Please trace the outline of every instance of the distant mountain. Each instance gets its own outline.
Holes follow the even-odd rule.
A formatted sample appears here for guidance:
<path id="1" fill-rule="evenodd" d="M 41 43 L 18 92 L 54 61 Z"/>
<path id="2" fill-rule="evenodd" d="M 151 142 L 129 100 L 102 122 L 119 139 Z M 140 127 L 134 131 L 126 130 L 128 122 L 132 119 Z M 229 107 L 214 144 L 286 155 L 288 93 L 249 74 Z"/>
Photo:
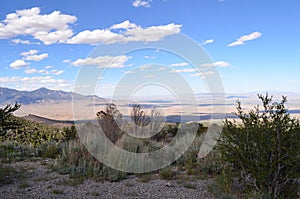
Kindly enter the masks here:
<path id="1" fill-rule="evenodd" d="M 64 101 L 71 101 L 74 97 L 77 99 L 85 99 L 94 97 L 98 100 L 103 100 L 103 99 L 97 96 L 85 96 L 71 92 L 67 92 L 59 90 L 51 90 L 43 87 L 33 91 L 20 91 L 13 89 L 6 88 L 0 87 L 0 104 L 12 104 L 16 102 L 17 102 L 24 105 L 32 104 L 51 103 L 58 103 Z"/>
<path id="2" fill-rule="evenodd" d="M 21 118 L 23 118 L 30 121 L 41 123 L 57 127 L 66 127 L 74 125 L 74 121 L 68 120 L 56 120 L 43 117 L 31 114 L 29 114 L 23 117 Z"/>

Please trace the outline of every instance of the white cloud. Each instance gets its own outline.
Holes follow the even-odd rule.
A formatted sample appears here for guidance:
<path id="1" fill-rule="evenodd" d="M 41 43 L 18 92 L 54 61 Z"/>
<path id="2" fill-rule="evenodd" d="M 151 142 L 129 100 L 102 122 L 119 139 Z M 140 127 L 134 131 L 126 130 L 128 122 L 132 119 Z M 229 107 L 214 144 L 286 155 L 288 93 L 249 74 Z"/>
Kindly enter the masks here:
<path id="1" fill-rule="evenodd" d="M 200 66 L 207 67 L 227 67 L 231 65 L 229 62 L 221 61 L 216 61 L 218 62 L 210 63 L 203 64 Z"/>
<path id="2" fill-rule="evenodd" d="M 40 8 L 34 7 L 30 9 L 18 10 L 14 13 L 7 14 L 5 19 L 0 23 L 0 39 L 6 38 L 10 38 L 15 37 L 21 35 L 30 35 L 46 44 L 50 44 L 58 42 L 63 42 L 73 35 L 73 33 L 68 24 L 72 24 L 78 19 L 74 16 L 59 13 L 61 11 L 54 11 L 49 14 L 40 15 Z M 14 40 L 20 43 L 22 40 Z"/>
<path id="3" fill-rule="evenodd" d="M 107 68 L 105 67 L 114 68 L 123 68 L 125 64 L 125 62 L 131 58 L 132 57 L 124 56 L 126 55 L 122 55 L 120 56 L 101 56 L 94 58 L 89 57 L 85 59 L 77 59 L 76 61 L 72 62 L 71 61 L 71 65 L 76 66 L 82 66 L 89 65 L 96 66 L 100 68 Z"/>
<path id="4" fill-rule="evenodd" d="M 31 74 L 39 72 L 35 69 L 33 68 L 32 68 L 28 68 L 23 71 L 27 74 Z"/>
<path id="5" fill-rule="evenodd" d="M 71 63 L 71 59 L 65 59 L 67 60 L 63 60 L 63 63 Z"/>
<path id="6" fill-rule="evenodd" d="M 46 53 L 38 55 L 32 55 L 28 56 L 25 58 L 26 60 L 35 61 L 40 61 L 46 58 L 48 58 L 48 54 Z"/>
<path id="7" fill-rule="evenodd" d="M 62 89 L 66 90 L 71 88 L 71 84 L 67 80 L 61 79 L 56 79 L 51 76 L 40 76 L 26 77 L 14 76 L 12 77 L 0 77 L 0 83 L 10 84 L 17 85 L 14 87 L 16 87 L 22 90 L 31 90 L 36 89 L 42 87 L 46 87 L 50 89 Z"/>
<path id="8" fill-rule="evenodd" d="M 56 75 L 56 76 L 61 74 L 65 71 L 61 70 L 58 70 L 54 69 L 50 71 L 42 69 L 43 70 L 37 70 L 33 68 L 28 68 L 23 71 L 27 74 L 39 73 L 45 75 Z"/>
<path id="9" fill-rule="evenodd" d="M 65 30 L 58 30 L 54 32 L 50 32 L 42 31 L 35 33 L 34 36 L 35 38 L 40 40 L 43 41 L 44 44 L 48 45 L 59 42 L 59 43 L 63 43 L 72 36 L 73 36 L 73 31 L 69 29 Z"/>
<path id="10" fill-rule="evenodd" d="M 144 7 L 148 8 L 152 5 L 150 4 L 152 0 L 134 0 L 132 4 L 133 7 Z"/>
<path id="11" fill-rule="evenodd" d="M 204 43 L 203 41 L 201 45 L 205 45 L 211 43 L 215 42 L 214 41 L 213 39 L 207 39 L 209 40 L 205 40 Z"/>
<path id="12" fill-rule="evenodd" d="M 95 44 L 102 43 L 106 44 L 117 43 L 123 43 L 133 41 L 151 42 L 160 40 L 167 36 L 173 35 L 174 34 L 178 34 L 181 30 L 182 25 L 171 23 L 166 25 L 154 26 L 143 28 L 127 21 L 114 25 L 108 29 L 97 29 L 92 31 L 88 30 L 84 30 L 68 40 L 66 43 L 73 44 Z M 119 33 L 114 33 L 109 29 L 116 28 L 120 28 L 121 27 L 126 28 L 126 31 Z"/>
<path id="13" fill-rule="evenodd" d="M 134 41 L 150 42 L 154 41 L 158 41 L 169 35 L 178 34 L 181 30 L 182 25 L 172 23 L 165 25 L 154 26 L 143 28 L 127 20 L 104 29 L 86 30 L 78 33 L 74 36 L 73 30 L 71 29 L 70 25 L 75 23 L 77 19 L 75 16 L 63 14 L 59 11 L 54 11 L 49 14 L 40 14 L 40 8 L 34 7 L 30 9 L 18 10 L 14 13 L 7 14 L 5 19 L 0 24 L 0 39 L 5 39 L 20 36 L 31 36 L 47 45 L 55 43 L 84 44 L 97 44 L 102 42 L 106 44 L 115 43 L 119 42 L 120 43 Z M 150 1 L 146 1 L 138 0 L 134 5 L 147 7 Z M 26 44 L 32 44 L 29 40 L 14 39 L 12 42 Z M 110 31 L 113 30 L 117 30 L 119 29 L 125 30 L 117 33 Z"/>
<path id="14" fill-rule="evenodd" d="M 54 67 L 49 65 L 44 67 L 46 68 L 44 69 L 49 69 Z"/>
<path id="15" fill-rule="evenodd" d="M 65 71 L 61 70 L 57 70 L 55 69 L 51 71 L 50 74 L 57 75 L 59 75 L 63 73 Z"/>
<path id="16" fill-rule="evenodd" d="M 12 43 L 19 44 L 29 45 L 34 44 L 41 44 L 38 42 L 32 42 L 28 40 L 14 39 L 10 41 L 14 42 Z"/>
<path id="17" fill-rule="evenodd" d="M 16 60 L 10 64 L 10 67 L 14 69 L 19 69 L 25 67 L 29 66 L 28 65 L 28 63 L 27 63 L 23 60 Z"/>
<path id="18" fill-rule="evenodd" d="M 126 31 L 124 34 L 126 42 L 127 41 L 140 41 L 149 42 L 158 41 L 164 38 L 164 37 L 180 33 L 182 25 L 175 24 L 173 23 L 169 23 L 171 24 L 156 26 L 152 26 L 144 29 L 140 27 Z"/>
<path id="19" fill-rule="evenodd" d="M 231 43 L 227 45 L 229 47 L 241 45 L 243 45 L 245 41 L 248 41 L 256 39 L 262 36 L 262 33 L 258 32 L 254 32 L 248 35 L 244 35 L 239 38 L 234 42 Z"/>
<path id="20" fill-rule="evenodd" d="M 116 29 L 127 29 L 125 30 L 130 29 L 137 28 L 138 26 L 136 24 L 132 23 L 128 20 L 125 21 L 121 23 L 112 25 L 109 29 L 113 30 Z"/>
<path id="21" fill-rule="evenodd" d="M 200 72 L 192 74 L 190 75 L 193 77 L 197 76 L 201 76 L 203 79 L 209 76 L 211 76 L 215 74 L 215 72 L 213 71 L 206 71 L 204 72 Z"/>
<path id="22" fill-rule="evenodd" d="M 175 63 L 170 65 L 170 66 L 175 67 L 179 67 L 188 66 L 189 64 L 185 62 L 180 62 L 182 63 Z"/>
<path id="23" fill-rule="evenodd" d="M 197 71 L 197 70 L 193 68 L 189 68 L 187 69 L 182 69 L 176 70 L 174 71 L 179 73 L 182 72 L 193 72 Z"/>
<path id="24" fill-rule="evenodd" d="M 20 55 L 26 57 L 23 59 L 27 60 L 32 61 L 40 61 L 46 58 L 48 58 L 48 54 L 46 53 L 38 55 L 37 56 L 38 50 L 32 49 L 33 50 L 28 50 L 30 51 L 20 53 Z"/>
<path id="25" fill-rule="evenodd" d="M 110 43 L 120 42 L 124 42 L 123 36 L 118 34 L 114 33 L 107 29 L 103 30 L 97 29 L 96 30 L 90 31 L 91 30 L 86 30 L 79 33 L 73 37 L 68 40 L 67 43 L 72 44 L 93 44 L 102 43 L 102 42 L 107 44 Z"/>
<path id="26" fill-rule="evenodd" d="M 20 53 L 20 55 L 25 57 L 31 55 L 37 54 L 38 52 L 38 50 L 32 49 L 33 50 L 28 50 L 30 51 Z"/>
<path id="27" fill-rule="evenodd" d="M 65 80 L 59 79 L 55 79 L 51 76 L 40 76 L 26 77 L 14 76 L 12 77 L 0 77 L 0 82 L 32 82 L 49 83 L 60 83 L 65 82 Z"/>

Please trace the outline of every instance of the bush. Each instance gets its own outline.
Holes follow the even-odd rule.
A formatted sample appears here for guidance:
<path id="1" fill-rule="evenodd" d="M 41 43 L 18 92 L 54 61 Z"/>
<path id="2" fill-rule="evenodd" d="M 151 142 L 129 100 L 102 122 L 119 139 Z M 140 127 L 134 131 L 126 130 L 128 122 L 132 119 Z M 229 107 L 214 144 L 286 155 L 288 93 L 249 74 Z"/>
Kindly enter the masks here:
<path id="1" fill-rule="evenodd" d="M 20 104 L 16 103 L 15 104 L 14 106 L 8 105 L 4 108 L 0 108 L 0 136 L 2 136 L 6 134 L 7 130 L 12 129 L 14 129 L 16 126 L 15 122 L 12 122 L 10 119 L 12 115 L 12 113 L 19 109 L 20 108 Z"/>
<path id="2" fill-rule="evenodd" d="M 59 155 L 61 151 L 61 147 L 60 144 L 52 141 L 48 141 L 48 142 L 43 143 L 37 147 L 37 155 L 43 158 L 50 158 L 55 159 Z"/>
<path id="3" fill-rule="evenodd" d="M 100 111 L 96 113 L 99 124 L 102 129 L 103 132 L 112 143 L 114 144 L 122 137 L 123 133 L 119 125 L 122 125 L 120 124 L 123 120 L 122 115 L 118 110 L 116 105 L 112 103 L 113 104 L 108 104 L 106 107 L 106 111 Z"/>
<path id="4" fill-rule="evenodd" d="M 112 169 L 104 165 L 95 158 L 89 152 L 79 140 L 73 140 L 65 144 L 62 148 L 62 152 L 57 159 L 53 169 L 57 171 L 62 174 L 70 174 L 70 177 L 75 178 L 87 178 L 102 179 L 112 181 L 118 181 L 126 177 L 126 173 Z"/>
<path id="5" fill-rule="evenodd" d="M 19 144 L 28 145 L 32 147 L 36 147 L 43 143 L 50 142 L 48 141 L 62 142 L 67 139 L 66 138 L 65 133 L 62 129 L 57 128 L 44 124 L 36 122 L 29 121 L 25 119 L 16 117 L 12 115 L 11 115 L 9 119 L 10 123 L 16 124 L 15 125 L 15 127 L 8 130 L 6 132 L 4 135 L 0 136 L 0 142 L 11 142 L 15 145 L 21 145 Z"/>
<path id="6" fill-rule="evenodd" d="M 35 150 L 34 148 L 27 145 L 20 144 L 16 145 L 14 143 L 8 142 L 0 142 L 0 158 L 1 162 L 5 162 L 8 163 L 10 162 L 24 160 L 25 158 L 29 158 L 35 156 Z"/>
<path id="7" fill-rule="evenodd" d="M 159 171 L 159 175 L 161 179 L 171 180 L 174 176 L 173 171 L 172 173 L 172 169 L 171 167 L 167 167 L 165 168 L 164 168 Z"/>
<path id="8" fill-rule="evenodd" d="M 63 130 L 65 133 L 65 140 L 67 141 L 77 139 L 78 137 L 76 129 L 74 125 L 70 126 L 72 127 L 64 127 Z"/>
<path id="9" fill-rule="evenodd" d="M 262 111 L 258 105 L 248 113 L 243 112 L 240 101 L 237 102 L 237 115 L 243 124 L 239 124 L 235 121 L 225 120 L 225 124 L 217 149 L 220 152 L 222 161 L 230 165 L 234 168 L 241 171 L 240 179 L 245 185 L 249 185 L 251 189 L 268 196 L 270 198 L 296 198 L 298 185 L 296 179 L 300 177 L 299 169 L 300 155 L 300 128 L 298 120 L 291 118 L 286 107 L 287 98 L 283 96 L 281 102 L 273 102 L 272 97 L 259 95 L 258 97 L 262 101 L 263 107 Z"/>

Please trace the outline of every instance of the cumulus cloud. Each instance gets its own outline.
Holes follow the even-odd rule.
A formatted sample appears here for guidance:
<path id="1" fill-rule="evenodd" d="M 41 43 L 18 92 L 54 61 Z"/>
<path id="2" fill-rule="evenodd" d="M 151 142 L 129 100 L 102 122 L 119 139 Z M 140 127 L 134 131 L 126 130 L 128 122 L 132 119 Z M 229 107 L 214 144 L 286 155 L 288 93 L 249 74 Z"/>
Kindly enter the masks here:
<path id="1" fill-rule="evenodd" d="M 180 33 L 182 25 L 171 23 L 166 25 L 154 26 L 143 28 L 132 23 L 128 21 L 123 22 L 119 24 L 115 24 L 107 29 L 97 29 L 92 31 L 90 30 L 85 30 L 79 33 L 68 40 L 67 43 L 72 44 L 95 44 L 102 43 L 106 44 L 117 43 L 124 43 L 134 41 L 151 42 L 160 40 L 167 36 Z M 110 31 L 113 29 L 125 29 L 124 32 L 117 33 Z"/>
<path id="2" fill-rule="evenodd" d="M 39 7 L 34 7 L 30 9 L 18 10 L 14 13 L 7 14 L 5 19 L 0 24 L 0 39 L 6 39 L 16 37 L 21 35 L 24 36 L 32 36 L 33 38 L 42 42 L 46 45 L 57 43 L 80 44 L 95 44 L 102 43 L 106 44 L 117 43 L 121 43 L 133 41 L 138 41 L 147 42 L 158 41 L 169 35 L 178 34 L 181 30 L 182 25 L 172 23 L 164 25 L 152 26 L 144 28 L 133 23 L 128 20 L 122 22 L 103 29 L 88 30 L 84 30 L 75 35 L 70 25 L 74 24 L 77 19 L 75 16 L 63 14 L 59 11 L 54 11 L 49 14 L 41 14 Z M 15 39 L 11 42 L 18 44 L 30 44 L 37 43 L 27 40 Z M 134 5 L 147 7 L 146 2 L 150 5 L 148 1 L 144 1 L 138 0 Z"/>
<path id="3" fill-rule="evenodd" d="M 24 57 L 25 60 L 34 61 L 40 61 L 46 58 L 48 58 L 48 54 L 46 53 L 38 55 L 37 56 L 38 50 L 32 49 L 33 50 L 28 50 L 30 51 L 20 53 L 20 55 Z"/>
<path id="4" fill-rule="evenodd" d="M 16 60 L 10 64 L 10 67 L 14 69 L 18 69 L 23 68 L 28 66 L 30 64 L 27 63 L 23 60 Z"/>
<path id="5" fill-rule="evenodd" d="M 175 67 L 179 67 L 188 66 L 189 64 L 185 62 L 180 62 L 182 63 L 175 63 L 170 65 L 170 66 Z"/>
<path id="6" fill-rule="evenodd" d="M 89 65 L 96 66 L 100 68 L 107 68 L 105 67 L 112 68 L 122 68 L 125 66 L 125 62 L 132 58 L 125 55 L 120 55 L 122 56 L 101 56 L 94 58 L 90 57 L 83 59 L 77 59 L 76 61 L 72 62 L 71 61 L 71 65 L 76 66 L 85 66 Z"/>
<path id="7" fill-rule="evenodd" d="M 59 43 L 63 43 L 69 38 L 73 35 L 73 31 L 69 29 L 65 30 L 58 30 L 54 32 L 50 32 L 42 31 L 35 33 L 35 38 L 40 40 L 44 42 L 43 43 L 47 45 L 59 42 Z"/>
<path id="8" fill-rule="evenodd" d="M 107 44 L 110 43 L 120 42 L 124 42 L 123 36 L 118 34 L 114 33 L 107 29 L 104 30 L 100 29 L 95 29 L 97 30 L 89 31 L 91 30 L 86 30 L 79 33 L 73 37 L 68 40 L 67 43 L 72 44 L 93 44 L 102 43 L 102 42 Z"/>
<path id="9" fill-rule="evenodd" d="M 53 69 L 55 70 L 51 70 L 50 73 L 51 74 L 55 75 L 59 75 L 65 72 L 63 70 L 59 70 Z"/>
<path id="10" fill-rule="evenodd" d="M 42 87 L 46 87 L 52 89 L 70 89 L 71 85 L 67 80 L 61 79 L 56 79 L 52 76 L 40 76 L 26 77 L 15 76 L 11 77 L 0 77 L 0 83 L 11 84 L 17 85 L 16 86 L 16 87 L 21 89 L 22 90 L 31 90 L 36 89 Z"/>
<path id="11" fill-rule="evenodd" d="M 28 68 L 23 71 L 27 74 L 32 74 L 37 73 L 45 75 L 56 75 L 56 76 L 61 74 L 65 71 L 61 70 L 58 70 L 54 69 L 50 71 L 49 71 L 45 69 L 39 70 L 32 68 Z"/>
<path id="12" fill-rule="evenodd" d="M 254 32 L 248 35 L 244 35 L 239 38 L 234 42 L 231 43 L 227 45 L 229 47 L 241 45 L 243 45 L 245 41 L 248 41 L 256 39 L 262 36 L 262 33 L 258 32 Z"/>
<path id="13" fill-rule="evenodd" d="M 127 42 L 128 41 L 142 41 L 147 42 L 158 41 L 164 38 L 164 37 L 180 33 L 182 25 L 175 24 L 173 23 L 169 23 L 171 24 L 157 26 L 153 26 L 146 28 L 136 27 L 138 28 L 127 30 L 124 34 Z"/>
<path id="14" fill-rule="evenodd" d="M 190 75 L 193 77 L 198 76 L 199 76 L 203 78 L 203 79 L 209 77 L 207 76 L 211 76 L 215 74 L 215 72 L 213 71 L 203 71 L 201 72 L 196 73 Z"/>
<path id="15" fill-rule="evenodd" d="M 27 74 L 31 74 L 39 72 L 35 69 L 33 68 L 32 68 L 28 68 L 23 71 Z"/>
<path id="16" fill-rule="evenodd" d="M 138 26 L 136 24 L 132 23 L 128 20 L 125 21 L 121 23 L 112 25 L 109 29 L 113 30 L 118 29 L 127 29 L 125 30 L 130 29 L 137 28 Z"/>
<path id="17" fill-rule="evenodd" d="M 58 42 L 63 42 L 73 35 L 73 31 L 70 29 L 69 24 L 72 24 L 78 19 L 74 16 L 59 13 L 61 11 L 54 11 L 49 14 L 40 14 L 40 8 L 34 7 L 30 9 L 18 10 L 14 13 L 7 14 L 5 19 L 0 23 L 0 39 L 6 38 L 10 38 L 15 37 L 21 35 L 31 35 L 36 39 L 41 41 L 46 45 Z M 22 40 L 14 40 L 18 43 L 22 43 Z M 26 44 L 29 42 L 25 42 Z"/>
<path id="18" fill-rule="evenodd" d="M 15 44 L 22 44 L 26 45 L 37 44 L 41 44 L 38 42 L 32 42 L 28 40 L 14 39 L 12 39 L 11 42 L 13 42 Z"/>
<path id="19" fill-rule="evenodd" d="M 151 7 L 151 4 L 150 4 L 152 0 L 134 0 L 132 4 L 133 7 L 144 7 L 148 8 Z"/>
<path id="20" fill-rule="evenodd" d="M 20 53 L 20 55 L 25 57 L 31 55 L 37 54 L 38 52 L 38 50 L 33 49 L 25 52 Z"/>
<path id="21" fill-rule="evenodd" d="M 229 62 L 221 61 L 216 61 L 218 62 L 210 63 L 206 63 L 201 65 L 201 66 L 206 67 L 227 67 L 231 65 Z"/>
<path id="22" fill-rule="evenodd" d="M 48 58 L 48 54 L 46 53 L 38 55 L 32 55 L 28 56 L 25 58 L 26 60 L 35 61 L 40 61 L 46 58 Z"/>
<path id="23" fill-rule="evenodd" d="M 214 41 L 214 39 L 207 39 L 209 40 L 205 40 L 204 43 L 203 41 L 201 45 L 205 45 L 211 43 L 215 42 Z"/>
<path id="24" fill-rule="evenodd" d="M 182 72 L 193 72 L 197 71 L 197 70 L 193 68 L 189 68 L 187 69 L 182 69 L 176 70 L 174 71 L 179 73 Z"/>
<path id="25" fill-rule="evenodd" d="M 67 60 L 63 60 L 63 63 L 71 63 L 71 59 L 65 59 Z"/>

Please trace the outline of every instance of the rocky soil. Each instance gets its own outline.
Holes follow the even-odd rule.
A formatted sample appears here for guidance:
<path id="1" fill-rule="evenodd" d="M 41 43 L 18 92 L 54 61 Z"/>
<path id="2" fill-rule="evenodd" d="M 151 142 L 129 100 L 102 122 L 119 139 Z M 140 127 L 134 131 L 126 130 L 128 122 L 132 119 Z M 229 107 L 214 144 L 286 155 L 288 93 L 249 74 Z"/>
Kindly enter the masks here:
<path id="1" fill-rule="evenodd" d="M 177 178 L 173 180 L 162 180 L 155 174 L 152 175 L 150 180 L 146 182 L 141 182 L 141 178 L 134 175 L 128 176 L 128 178 L 119 182 L 97 182 L 91 179 L 83 180 L 73 179 L 66 175 L 61 175 L 48 169 L 48 165 L 52 164 L 53 160 L 32 160 L 30 161 L 24 161 L 7 164 L 19 171 L 13 178 L 7 179 L 6 183 L 0 185 L 0 198 L 54 198 L 173 198 L 214 198 L 214 196 L 208 191 L 207 186 L 212 183 L 212 179 L 206 179 L 206 180 L 195 177 L 191 179 L 181 178 Z"/>

